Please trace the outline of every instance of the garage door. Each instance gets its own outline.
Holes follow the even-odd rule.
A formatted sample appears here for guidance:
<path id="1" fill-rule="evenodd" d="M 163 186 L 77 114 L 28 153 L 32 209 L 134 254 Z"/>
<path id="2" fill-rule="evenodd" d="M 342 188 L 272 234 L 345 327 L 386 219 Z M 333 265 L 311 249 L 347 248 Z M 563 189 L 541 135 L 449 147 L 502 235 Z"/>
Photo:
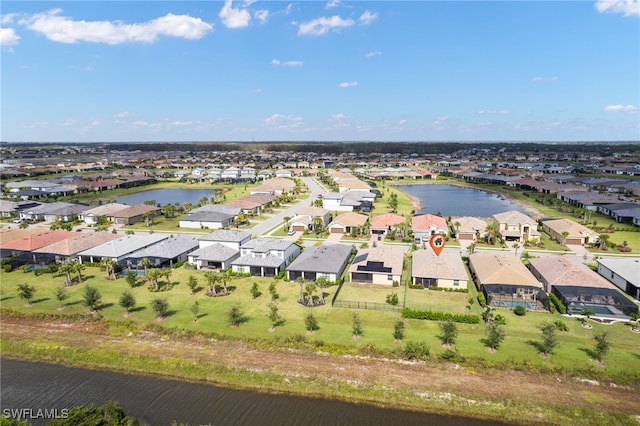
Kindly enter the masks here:
<path id="1" fill-rule="evenodd" d="M 565 240 L 565 244 L 572 245 L 581 245 L 582 243 L 581 239 L 577 238 L 568 238 Z"/>
<path id="2" fill-rule="evenodd" d="M 306 228 L 305 227 L 304 225 L 295 225 L 291 228 L 296 231 L 300 231 L 304 232 Z"/>
<path id="3" fill-rule="evenodd" d="M 474 238 L 473 234 L 459 234 L 458 240 L 473 240 Z"/>
<path id="4" fill-rule="evenodd" d="M 330 229 L 330 233 L 344 233 L 343 228 L 335 227 L 334 227 Z"/>

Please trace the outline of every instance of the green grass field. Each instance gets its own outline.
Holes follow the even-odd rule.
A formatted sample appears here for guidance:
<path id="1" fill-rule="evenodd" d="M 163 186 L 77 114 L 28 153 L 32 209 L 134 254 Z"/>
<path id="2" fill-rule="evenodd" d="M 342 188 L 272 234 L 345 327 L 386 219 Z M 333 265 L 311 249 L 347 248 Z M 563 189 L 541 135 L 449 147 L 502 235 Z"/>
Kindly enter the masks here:
<path id="1" fill-rule="evenodd" d="M 213 298 L 204 295 L 205 280 L 203 271 L 177 268 L 171 276 L 174 287 L 168 291 L 150 292 L 146 283 L 131 290 L 124 279 L 112 281 L 105 279 L 104 272 L 94 266 L 84 270 L 85 283 L 68 288 L 69 296 L 62 311 L 58 311 L 58 304 L 53 293 L 55 288 L 63 285 L 64 277 L 47 274 L 37 277 L 32 273 L 17 271 L 1 274 L 0 298 L 3 308 L 31 313 L 80 314 L 88 311 L 82 304 L 82 291 L 88 284 L 97 287 L 102 295 L 101 315 L 110 320 L 123 320 L 124 309 L 119 306 L 118 300 L 123 290 L 130 290 L 137 300 L 137 309 L 129 316 L 130 320 L 143 324 L 158 324 L 150 305 L 152 298 L 159 297 L 167 299 L 171 314 L 159 324 L 163 327 L 216 333 L 220 335 L 271 340 L 275 338 L 305 333 L 304 318 L 310 312 L 316 317 L 320 328 L 309 338 L 354 349 L 367 345 L 374 345 L 383 350 L 394 350 L 398 347 L 393 338 L 393 325 L 400 317 L 400 313 L 369 310 L 355 310 L 331 307 L 330 301 L 338 287 L 324 288 L 326 305 L 313 308 L 306 308 L 297 303 L 299 288 L 296 283 L 273 279 L 248 277 L 233 280 L 229 285 L 233 292 L 228 296 Z M 463 356 L 484 359 L 486 363 L 506 362 L 538 368 L 559 368 L 565 371 L 587 370 L 592 375 L 606 375 L 627 380 L 640 372 L 640 334 L 632 333 L 626 324 L 605 325 L 594 323 L 592 331 L 584 329 L 578 320 L 554 314 L 529 312 L 526 316 L 518 317 L 509 310 L 496 310 L 507 318 L 506 339 L 495 354 L 490 354 L 482 342 L 484 335 L 484 325 L 458 324 L 459 335 L 455 346 Z M 411 304 L 424 303 L 425 308 L 463 313 L 467 313 L 467 299 L 476 293 L 452 293 L 409 289 L 407 299 Z M 445 350 L 440 347 L 438 323 L 433 321 L 407 320 L 406 340 L 427 342 L 435 356 Z M 560 345 L 549 359 L 542 358 L 536 345 L 542 340 L 539 328 L 542 321 L 563 320 L 569 327 L 569 332 L 559 332 Z M 384 304 L 387 294 L 397 290 L 402 305 L 404 287 L 392 288 L 367 288 L 346 283 L 338 297 L 342 300 L 369 300 Z M 606 358 L 606 367 L 600 367 L 592 360 L 593 336 L 596 331 L 608 331 L 612 347 Z M 270 323 L 267 317 L 270 298 L 268 290 L 270 282 L 276 282 L 280 313 L 285 322 L 274 331 L 269 333 Z M 227 314 L 232 305 L 239 305 L 247 320 L 236 328 L 228 327 Z M 30 308 L 17 295 L 18 283 L 29 283 L 37 288 Z M 351 334 L 352 316 L 357 311 L 363 323 L 364 335 L 355 342 Z M 195 295 L 190 295 L 186 283 L 190 274 L 197 278 L 202 289 Z M 254 281 L 258 284 L 263 294 L 254 300 L 249 291 Z M 196 323 L 190 309 L 196 300 L 199 304 L 199 318 Z M 472 308 L 476 314 L 479 309 L 476 302 Z"/>

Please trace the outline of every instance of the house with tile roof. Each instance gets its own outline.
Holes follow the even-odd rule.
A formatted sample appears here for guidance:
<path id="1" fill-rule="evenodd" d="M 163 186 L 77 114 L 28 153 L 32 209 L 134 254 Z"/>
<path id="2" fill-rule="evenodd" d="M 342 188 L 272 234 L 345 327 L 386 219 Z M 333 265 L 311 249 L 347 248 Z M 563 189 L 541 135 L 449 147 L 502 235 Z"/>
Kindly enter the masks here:
<path id="1" fill-rule="evenodd" d="M 34 256 L 38 263 L 45 264 L 54 263 L 67 263 L 73 261 L 77 256 L 81 252 L 113 240 L 119 238 L 119 235 L 104 231 L 106 232 L 89 232 L 81 233 L 66 239 L 42 247 L 33 251 Z"/>
<path id="2" fill-rule="evenodd" d="M 344 213 L 336 217 L 328 226 L 329 232 L 334 233 L 350 234 L 354 232 L 359 233 L 368 221 L 369 217 L 363 214 L 352 212 Z"/>
<path id="3" fill-rule="evenodd" d="M 524 243 L 528 241 L 539 241 L 540 237 L 540 234 L 537 229 L 537 223 L 528 216 L 516 210 L 495 214 L 492 218 L 498 229 L 498 233 L 503 240 Z"/>
<path id="4" fill-rule="evenodd" d="M 307 206 L 298 210 L 290 222 L 290 228 L 297 231 L 313 230 L 316 223 L 323 228 L 327 227 L 331 220 L 331 214 L 329 210 L 319 207 L 311 206 Z"/>
<path id="5" fill-rule="evenodd" d="M 529 309 L 539 310 L 545 308 L 547 297 L 542 284 L 527 268 L 518 257 L 488 252 L 477 252 L 469 255 L 469 268 L 478 290 L 483 292 L 488 304 L 492 306 L 514 308 L 518 303 Z"/>
<path id="6" fill-rule="evenodd" d="M 88 225 L 94 225 L 98 223 L 101 217 L 105 217 L 108 221 L 113 221 L 113 214 L 114 214 L 129 207 L 128 205 L 117 203 L 110 203 L 102 205 L 93 208 L 87 209 L 79 213 L 79 219 Z"/>
<path id="7" fill-rule="evenodd" d="M 430 214 L 414 215 L 411 221 L 411 228 L 413 232 L 416 243 L 419 243 L 423 241 L 428 241 L 434 234 L 441 234 L 447 236 L 449 233 L 446 221 L 443 217 Z"/>
<path id="8" fill-rule="evenodd" d="M 629 321 L 630 315 L 638 311 L 638 307 L 619 291 L 617 287 L 592 270 L 586 265 L 566 256 L 549 256 L 530 259 L 529 267 L 534 276 L 542 282 L 547 292 L 555 294 L 566 307 L 569 314 L 581 314 L 584 309 L 592 310 L 594 317 L 623 321 Z"/>
<path id="9" fill-rule="evenodd" d="M 60 230 L 53 231 L 45 231 L 32 234 L 26 236 L 15 240 L 9 241 L 0 245 L 0 257 L 5 258 L 11 258 L 11 263 L 14 267 L 19 265 L 31 263 L 37 263 L 32 252 L 40 248 L 71 237 L 77 236 L 78 233 Z"/>
<path id="10" fill-rule="evenodd" d="M 240 255 L 240 251 L 223 244 L 214 242 L 210 245 L 202 246 L 201 247 L 188 254 L 188 262 L 195 265 L 197 269 L 220 270 L 228 270 L 231 266 L 231 262 L 237 259 Z"/>
<path id="11" fill-rule="evenodd" d="M 466 216 L 464 217 L 451 217 L 451 223 L 455 233 L 455 237 L 459 240 L 477 241 L 483 239 L 486 235 L 487 220 L 475 217 Z"/>
<path id="12" fill-rule="evenodd" d="M 345 244 L 324 244 L 319 246 L 309 247 L 286 268 L 289 280 L 294 281 L 299 278 L 309 281 L 313 281 L 322 278 L 330 282 L 335 282 L 342 276 L 351 255 L 352 247 Z"/>
<path id="13" fill-rule="evenodd" d="M 179 223 L 179 228 L 206 229 L 217 229 L 226 228 L 232 225 L 235 221 L 236 215 L 222 212 L 220 211 L 199 211 L 201 212 L 191 213 L 180 218 Z"/>
<path id="14" fill-rule="evenodd" d="M 159 216 L 161 212 L 161 209 L 157 207 L 144 204 L 140 204 L 127 207 L 127 208 L 112 213 L 113 222 L 117 224 L 128 225 L 140 222 L 146 220 L 147 214 L 151 218 Z"/>
<path id="15" fill-rule="evenodd" d="M 356 283 L 382 285 L 392 287 L 394 282 L 400 283 L 403 271 L 404 257 L 408 247 L 392 245 L 379 245 L 381 246 L 362 249 L 358 250 L 349 269 L 350 281 Z"/>
<path id="16" fill-rule="evenodd" d="M 372 218 L 370 226 L 370 230 L 371 234 L 380 234 L 385 235 L 393 230 L 397 229 L 398 226 L 407 222 L 406 218 L 400 215 L 392 213 L 387 213 L 385 214 L 378 215 Z"/>
<path id="17" fill-rule="evenodd" d="M 542 229 L 551 237 L 563 245 L 580 245 L 584 246 L 592 244 L 597 244 L 599 241 L 599 234 L 583 225 L 572 220 L 562 218 L 564 219 L 546 220 L 542 222 Z"/>
<path id="18" fill-rule="evenodd" d="M 422 285 L 426 288 L 432 287 L 436 287 L 456 289 L 466 289 L 469 278 L 466 268 L 458 252 L 448 251 L 442 251 L 439 256 L 435 254 L 431 248 L 415 250 L 412 254 L 412 280 L 415 285 Z"/>

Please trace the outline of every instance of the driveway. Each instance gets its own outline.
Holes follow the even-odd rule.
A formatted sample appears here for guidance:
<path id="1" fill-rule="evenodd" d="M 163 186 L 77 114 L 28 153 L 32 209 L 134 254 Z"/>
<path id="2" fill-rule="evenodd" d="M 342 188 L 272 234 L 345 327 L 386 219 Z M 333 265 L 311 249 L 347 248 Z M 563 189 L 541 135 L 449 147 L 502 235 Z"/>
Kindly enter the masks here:
<path id="1" fill-rule="evenodd" d="M 329 233 L 329 234 L 325 241 L 328 242 L 340 242 L 341 239 L 344 234 L 340 233 Z"/>
<path id="2" fill-rule="evenodd" d="M 303 177 L 302 180 L 312 192 L 309 197 L 293 205 L 265 220 L 259 223 L 249 230 L 253 234 L 259 236 L 267 236 L 267 232 L 278 225 L 284 225 L 284 217 L 288 216 L 293 217 L 302 208 L 310 205 L 317 199 L 317 195 L 324 191 L 311 177 Z"/>

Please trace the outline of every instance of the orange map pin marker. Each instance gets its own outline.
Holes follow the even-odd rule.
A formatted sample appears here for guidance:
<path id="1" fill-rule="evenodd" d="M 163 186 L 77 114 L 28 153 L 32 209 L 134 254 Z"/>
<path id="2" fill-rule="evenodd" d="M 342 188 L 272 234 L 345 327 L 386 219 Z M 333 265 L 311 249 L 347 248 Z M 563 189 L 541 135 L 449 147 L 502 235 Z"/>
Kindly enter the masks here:
<path id="1" fill-rule="evenodd" d="M 438 257 L 442 251 L 444 247 L 446 242 L 446 238 L 444 235 L 440 234 L 434 234 L 430 239 L 430 245 L 433 250 Z"/>

